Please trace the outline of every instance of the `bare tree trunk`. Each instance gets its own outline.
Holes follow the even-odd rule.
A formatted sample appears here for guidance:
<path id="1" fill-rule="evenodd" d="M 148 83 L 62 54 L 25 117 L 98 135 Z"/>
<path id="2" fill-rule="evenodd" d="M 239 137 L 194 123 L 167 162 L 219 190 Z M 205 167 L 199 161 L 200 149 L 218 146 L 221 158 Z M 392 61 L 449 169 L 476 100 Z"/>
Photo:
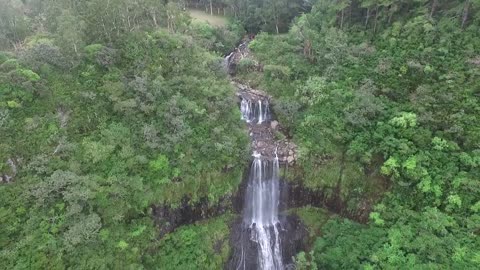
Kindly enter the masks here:
<path id="1" fill-rule="evenodd" d="M 137 14 L 134 14 L 133 21 L 133 26 L 130 31 L 134 31 L 133 30 L 138 28 Z"/>
<path id="2" fill-rule="evenodd" d="M 158 27 L 157 18 L 156 20 L 156 15 L 155 10 L 152 15 L 153 20 L 155 27 Z"/>
<path id="3" fill-rule="evenodd" d="M 12 23 L 13 34 L 13 38 L 16 43 L 17 40 L 16 21 L 16 16 L 13 16 Z"/>
<path id="4" fill-rule="evenodd" d="M 352 19 L 352 4 L 350 4 L 349 9 L 349 25 L 351 25 Z"/>
<path id="5" fill-rule="evenodd" d="M 113 26 L 113 27 L 117 32 L 117 36 L 115 37 L 118 37 L 120 33 L 120 31 L 118 27 L 116 25 L 115 20 L 112 20 Z"/>
<path id="6" fill-rule="evenodd" d="M 167 12 L 167 29 L 170 33 L 170 15 L 168 11 Z"/>
<path id="7" fill-rule="evenodd" d="M 467 21 L 468 19 L 470 3 L 470 0 L 467 0 L 465 3 L 463 11 L 462 23 L 461 28 L 464 29 Z"/>
<path id="8" fill-rule="evenodd" d="M 213 17 L 213 5 L 212 0 L 208 1 L 210 2 L 210 13 Z"/>
<path id="9" fill-rule="evenodd" d="M 275 18 L 275 22 L 276 32 L 278 35 L 279 33 L 278 18 Z"/>
<path id="10" fill-rule="evenodd" d="M 310 62 L 313 62 L 312 51 L 312 44 L 310 40 L 306 39 L 304 43 L 304 54 Z"/>
<path id="11" fill-rule="evenodd" d="M 109 33 L 106 28 L 105 22 L 103 16 L 102 18 L 102 25 L 104 32 L 105 36 L 108 38 L 109 42 L 111 42 L 111 38 Z"/>
<path id="12" fill-rule="evenodd" d="M 433 16 L 435 12 L 436 8 L 438 4 L 438 0 L 433 0 L 432 2 L 430 15 L 430 19 L 434 17 Z"/>
<path id="13" fill-rule="evenodd" d="M 375 16 L 374 27 L 373 32 L 375 35 L 376 31 L 377 24 L 378 18 L 378 12 L 379 14 L 378 5 L 375 10 Z"/>
<path id="14" fill-rule="evenodd" d="M 390 5 L 388 9 L 388 24 L 390 24 L 394 13 L 394 9 L 397 7 L 393 5 L 396 5 L 394 4 L 392 5 Z"/>
<path id="15" fill-rule="evenodd" d="M 368 22 L 370 15 L 370 8 L 367 8 L 367 13 L 365 23 L 365 28 L 367 28 Z"/>
<path id="16" fill-rule="evenodd" d="M 340 29 L 343 29 L 344 17 L 344 9 L 342 9 L 341 14 L 341 18 Z"/>

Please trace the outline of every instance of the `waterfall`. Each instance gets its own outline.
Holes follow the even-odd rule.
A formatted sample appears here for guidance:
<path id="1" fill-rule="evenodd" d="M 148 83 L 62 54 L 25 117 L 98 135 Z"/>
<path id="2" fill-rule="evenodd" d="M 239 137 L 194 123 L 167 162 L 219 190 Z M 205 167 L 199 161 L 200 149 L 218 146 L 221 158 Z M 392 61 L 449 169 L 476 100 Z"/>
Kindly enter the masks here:
<path id="1" fill-rule="evenodd" d="M 255 158 L 251 167 L 248 184 L 245 197 L 245 206 L 243 219 L 243 223 L 249 230 L 245 231 L 250 233 L 250 240 L 256 243 L 258 251 L 258 268 L 266 270 L 283 269 L 279 232 L 280 223 L 278 219 L 279 193 L 279 163 L 277 157 L 272 161 L 262 159 L 260 155 L 254 154 Z"/>
<path id="2" fill-rule="evenodd" d="M 236 269 L 252 269 L 251 257 L 247 258 L 247 254 L 254 255 L 257 260 L 254 264 L 257 269 L 268 270 L 277 270 L 284 269 L 282 258 L 281 242 L 280 238 L 281 224 L 279 220 L 280 187 L 279 180 L 279 160 L 277 156 L 272 160 L 262 156 L 256 152 L 252 153 L 254 158 L 249 173 L 248 183 L 245 192 L 241 237 L 240 245 L 236 262 Z M 254 127 L 270 120 L 270 113 L 268 99 L 259 99 L 253 102 L 243 97 L 240 105 L 242 118 L 252 127 Z"/>
<path id="3" fill-rule="evenodd" d="M 241 104 L 241 119 L 247 121 L 245 122 L 250 123 L 254 118 L 254 116 L 252 114 L 252 106 L 250 101 L 245 99 L 242 99 Z"/>
<path id="4" fill-rule="evenodd" d="M 248 123 L 254 123 L 261 124 L 266 122 L 270 120 L 270 112 L 269 103 L 267 99 L 263 100 L 259 99 L 257 102 L 253 102 L 250 100 L 242 97 L 241 104 L 241 119 L 246 121 Z"/>
<path id="5" fill-rule="evenodd" d="M 258 114 L 258 123 L 261 124 L 264 122 L 264 116 L 262 110 L 262 103 L 260 99 L 258 102 L 259 113 Z"/>
<path id="6" fill-rule="evenodd" d="M 235 51 L 234 51 L 229 54 L 229 55 L 225 57 L 223 63 L 224 68 L 228 73 L 229 71 L 230 63 L 232 55 L 233 57 L 235 53 Z"/>

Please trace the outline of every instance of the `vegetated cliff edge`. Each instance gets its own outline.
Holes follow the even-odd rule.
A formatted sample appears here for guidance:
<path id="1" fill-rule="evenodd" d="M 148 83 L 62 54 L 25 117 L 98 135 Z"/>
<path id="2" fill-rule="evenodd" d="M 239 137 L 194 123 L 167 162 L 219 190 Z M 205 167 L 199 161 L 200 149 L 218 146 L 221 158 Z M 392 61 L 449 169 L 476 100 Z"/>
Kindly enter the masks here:
<path id="1" fill-rule="evenodd" d="M 268 158 L 273 158 L 276 152 L 282 164 L 281 171 L 282 183 L 282 209 L 296 208 L 306 206 L 325 208 L 332 212 L 360 222 L 366 222 L 373 205 L 380 197 L 380 193 L 375 197 L 368 197 L 372 194 L 351 192 L 351 179 L 357 177 L 373 179 L 371 185 L 383 185 L 378 189 L 382 190 L 387 188 L 385 182 L 374 169 L 370 171 L 360 171 L 352 167 L 350 163 L 342 157 L 320 156 L 316 162 L 318 169 L 318 175 L 311 175 L 304 169 L 304 164 L 299 155 L 298 148 L 288 130 L 278 120 L 272 120 L 266 125 L 249 125 L 246 130 L 252 139 L 250 148 Z M 223 197 L 213 204 L 205 197 L 192 204 L 187 196 L 177 208 L 161 205 L 152 206 L 153 215 L 161 235 L 174 231 L 177 227 L 220 215 L 230 211 L 240 215 L 243 208 L 243 204 L 249 165 L 244 172 L 243 180 L 235 192 Z M 248 48 L 248 41 L 240 44 L 226 59 L 226 69 L 232 80 L 231 84 L 235 87 L 238 99 L 238 106 L 241 106 L 241 99 L 246 97 L 255 102 L 262 100 L 274 105 L 276 100 L 266 92 L 250 87 L 235 76 L 241 63 L 245 58 L 254 63 L 256 72 L 263 70 L 261 64 L 256 61 Z M 328 176 L 334 180 L 331 187 L 321 187 L 310 184 L 309 180 L 327 177 L 321 173 L 328 170 Z M 274 109 L 271 114 L 275 115 Z"/>

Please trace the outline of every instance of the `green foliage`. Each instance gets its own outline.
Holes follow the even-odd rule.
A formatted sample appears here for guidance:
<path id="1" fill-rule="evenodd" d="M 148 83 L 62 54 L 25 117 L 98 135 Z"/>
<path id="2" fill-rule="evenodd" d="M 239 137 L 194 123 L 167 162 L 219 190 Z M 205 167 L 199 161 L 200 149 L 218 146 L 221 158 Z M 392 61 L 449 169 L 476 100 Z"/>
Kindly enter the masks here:
<path id="1" fill-rule="evenodd" d="M 18 172 L 12 184 L 0 184 L 0 221 L 4 229 L 0 234 L 0 268 L 14 269 L 77 268 L 81 269 L 122 268 L 137 269 L 165 265 L 166 256 L 155 256 L 185 242 L 172 236 L 160 241 L 152 219 L 150 207 L 155 204 L 164 204 L 175 209 L 186 199 L 192 204 L 204 199 L 213 204 L 235 192 L 242 179 L 241 175 L 248 158 L 248 137 L 240 120 L 234 92 L 224 73 L 218 70 L 220 59 L 192 41 L 192 37 L 160 31 L 152 33 L 136 31 L 107 46 L 97 43 L 86 47 L 73 57 L 69 54 L 75 51 L 75 47 L 57 47 L 51 44 L 74 42 L 77 36 L 71 36 L 65 28 L 61 37 L 56 35 L 53 43 L 33 42 L 18 61 L 14 58 L 3 61 L 0 76 L 0 131 L 2 138 L 0 145 L 0 174 L 13 174 L 7 160 L 14 159 Z M 225 217 L 193 234 L 185 233 L 186 239 L 189 234 L 200 253 L 189 262 L 205 269 L 219 268 L 228 258 L 228 218 Z M 61 27 L 73 27 L 71 18 Z M 215 240 L 208 249 L 204 244 Z M 209 238 L 216 231 L 215 238 Z"/>
<path id="2" fill-rule="evenodd" d="M 264 72 L 267 79 L 271 79 L 272 80 L 277 79 L 281 79 L 288 78 L 289 77 L 291 73 L 289 68 L 284 66 L 272 65 L 266 65 L 264 68 Z"/>
<path id="3" fill-rule="evenodd" d="M 407 113 L 403 112 L 398 116 L 393 118 L 388 122 L 394 126 L 403 128 L 414 127 L 415 127 L 417 123 L 417 119 L 416 114 L 412 113 Z"/>
<path id="4" fill-rule="evenodd" d="M 86 57 L 90 59 L 94 59 L 99 52 L 103 49 L 105 48 L 105 46 L 101 44 L 90 44 L 92 45 L 85 46 L 84 50 L 86 54 Z"/>
<path id="5" fill-rule="evenodd" d="M 370 228 L 344 220 L 332 219 L 324 226 L 325 234 L 315 242 L 314 251 L 315 261 L 319 269 L 363 269 L 373 258 L 369 258 L 370 251 L 381 247 L 386 238 L 386 231 L 376 228 Z"/>
<path id="6" fill-rule="evenodd" d="M 469 1 L 317 1 L 310 12 L 296 18 L 288 33 L 283 35 L 259 34 L 249 46 L 255 57 L 266 68 L 257 83 L 275 97 L 274 111 L 288 129 L 301 151 L 294 177 L 302 180 L 307 187 L 322 192 L 326 198 L 339 198 L 351 213 L 362 214 L 366 207 L 373 207 L 368 226 L 338 222 L 328 227 L 316 246 L 314 256 L 319 269 L 395 269 L 399 268 L 420 269 L 475 269 L 477 241 L 466 235 L 478 236 L 478 226 L 472 224 L 478 222 L 479 168 L 473 157 L 477 155 L 479 143 L 479 123 L 478 75 L 478 53 L 471 49 L 479 45 L 477 21 L 480 7 Z M 306 256 L 298 257 L 303 266 Z"/>
<path id="7" fill-rule="evenodd" d="M 331 217 L 331 213 L 327 212 L 325 209 L 308 206 L 306 207 L 290 209 L 289 212 L 298 215 L 302 221 L 302 223 L 306 226 L 309 233 L 310 239 L 316 239 L 314 238 L 323 234 L 323 227 Z"/>
<path id="8" fill-rule="evenodd" d="M 237 66 L 238 73 L 239 72 L 247 72 L 252 71 L 254 70 L 256 65 L 255 61 L 249 58 L 242 58 L 239 62 Z"/>
<path id="9" fill-rule="evenodd" d="M 161 264 L 163 269 L 218 269 L 223 267 L 229 258 L 230 253 L 229 238 L 229 229 L 228 224 L 231 220 L 232 216 L 228 214 L 223 216 L 213 219 L 187 226 L 181 227 L 174 232 L 167 235 L 160 241 L 158 249 L 158 254 L 152 255 L 151 261 L 156 263 L 151 267 L 156 267 Z"/>
<path id="10" fill-rule="evenodd" d="M 1 71 L 6 72 L 16 69 L 19 65 L 17 60 L 15 59 L 7 59 L 1 64 L 0 69 Z"/>
<path id="11" fill-rule="evenodd" d="M 215 27 L 203 22 L 194 22 L 191 26 L 191 34 L 195 37 L 197 44 L 207 49 L 218 53 L 225 54 L 232 50 L 236 46 L 237 42 L 241 39 L 244 34 L 244 30 L 240 27 L 238 23 L 233 22 L 229 23 L 226 27 L 219 26 Z"/>
<path id="12" fill-rule="evenodd" d="M 19 75 L 23 76 L 26 80 L 35 82 L 36 81 L 40 80 L 40 76 L 31 70 L 23 69 L 18 69 L 17 72 Z"/>
<path id="13" fill-rule="evenodd" d="M 167 157 L 163 155 L 159 155 L 157 159 L 150 162 L 149 165 L 152 171 L 157 172 L 163 172 L 169 169 L 169 162 Z"/>
<path id="14" fill-rule="evenodd" d="M 0 0 L 0 49 L 16 52 L 0 54 L 0 175 L 16 173 L 13 184 L 0 184 L 0 269 L 133 269 L 170 267 L 174 269 L 220 269 L 228 257 L 228 216 L 181 228 L 159 241 L 149 208 L 153 204 L 163 203 L 175 208 L 187 197 L 190 204 L 206 198 L 211 205 L 236 191 L 248 156 L 248 140 L 240 120 L 232 87 L 225 78 L 218 55 L 230 51 L 244 33 L 243 26 L 250 34 L 263 30 L 249 45 L 255 56 L 239 63 L 241 77 L 275 95 L 274 111 L 300 148 L 297 171 L 307 187 L 323 193 L 327 199 L 338 198 L 351 214 L 373 208 L 368 226 L 326 217 L 322 211 L 303 209 L 297 211 L 315 236 L 320 235 L 312 251 L 299 254 L 295 260 L 298 268 L 355 269 L 477 269 L 480 259 L 478 234 L 480 221 L 480 132 L 478 31 L 480 6 L 478 1 L 327 1 L 211 1 L 213 9 L 226 7 L 238 21 L 222 28 L 193 23 L 178 1 L 132 1 L 20 1 Z"/>
<path id="15" fill-rule="evenodd" d="M 13 109 L 14 108 L 18 108 L 22 106 L 17 102 L 13 100 L 9 100 L 11 101 L 7 101 L 7 105 L 8 107 Z"/>
<path id="16" fill-rule="evenodd" d="M 308 260 L 306 255 L 305 252 L 299 252 L 294 259 L 295 266 L 296 268 L 294 269 L 303 270 L 313 270 L 318 269 L 317 266 L 317 265 L 314 261 L 310 261 Z M 314 256 L 314 252 L 313 250 L 308 254 L 310 258 L 313 258 Z"/>
<path id="17" fill-rule="evenodd" d="M 327 89 L 327 82 L 325 78 L 319 77 L 313 77 L 308 79 L 304 85 L 297 90 L 295 94 L 303 104 L 309 105 L 313 105 L 321 103 L 326 99 L 328 94 Z"/>
<path id="18" fill-rule="evenodd" d="M 270 0 L 259 0 L 255 1 L 247 0 L 239 0 L 235 1 L 229 0 L 224 0 L 220 1 L 211 1 L 214 13 L 217 7 L 227 7 L 227 11 L 232 10 L 233 14 L 232 15 L 242 23 L 248 32 L 257 32 L 260 30 L 277 33 L 287 31 L 289 24 L 295 16 L 303 12 L 308 11 L 311 7 L 312 3 L 311 1 L 289 0 L 278 0 L 274 1 Z M 209 5 L 208 1 L 202 1 L 204 2 L 208 11 Z"/>
<path id="19" fill-rule="evenodd" d="M 3 52 L 0 52 L 0 65 L 2 64 L 10 58 L 7 53 Z"/>

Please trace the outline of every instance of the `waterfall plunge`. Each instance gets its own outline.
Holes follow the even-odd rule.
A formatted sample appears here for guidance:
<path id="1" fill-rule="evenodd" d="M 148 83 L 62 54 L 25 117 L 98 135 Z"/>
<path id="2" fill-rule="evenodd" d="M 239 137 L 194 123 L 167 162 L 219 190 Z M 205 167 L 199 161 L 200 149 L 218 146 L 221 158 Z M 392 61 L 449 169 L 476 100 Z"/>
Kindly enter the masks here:
<path id="1" fill-rule="evenodd" d="M 255 159 L 252 164 L 249 177 L 249 181 L 246 192 L 243 225 L 249 228 L 246 232 L 250 232 L 250 240 L 257 244 L 258 254 L 258 268 L 264 270 L 283 269 L 279 232 L 280 223 L 278 219 L 279 193 L 279 165 L 278 158 L 272 161 L 262 159 L 260 155 L 254 154 Z"/>

